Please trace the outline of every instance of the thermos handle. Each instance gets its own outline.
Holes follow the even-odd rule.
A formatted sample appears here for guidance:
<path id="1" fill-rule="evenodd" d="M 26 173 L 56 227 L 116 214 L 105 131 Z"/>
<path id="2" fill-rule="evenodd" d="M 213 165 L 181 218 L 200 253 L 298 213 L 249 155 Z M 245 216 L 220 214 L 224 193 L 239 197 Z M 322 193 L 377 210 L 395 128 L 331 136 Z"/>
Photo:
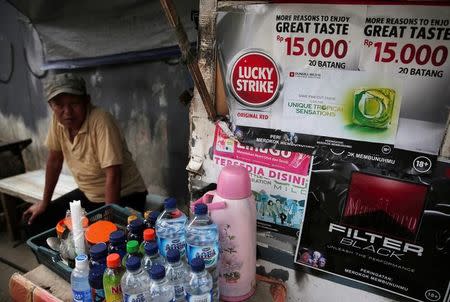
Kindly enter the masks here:
<path id="1" fill-rule="evenodd" d="M 196 204 L 201 203 L 205 203 L 207 206 L 209 211 L 214 210 L 222 209 L 226 208 L 226 202 L 223 202 L 225 201 L 211 203 L 213 197 L 215 196 L 216 192 L 215 190 L 207 192 L 203 195 L 203 196 L 191 204 L 191 211 L 194 212 L 194 208 Z"/>

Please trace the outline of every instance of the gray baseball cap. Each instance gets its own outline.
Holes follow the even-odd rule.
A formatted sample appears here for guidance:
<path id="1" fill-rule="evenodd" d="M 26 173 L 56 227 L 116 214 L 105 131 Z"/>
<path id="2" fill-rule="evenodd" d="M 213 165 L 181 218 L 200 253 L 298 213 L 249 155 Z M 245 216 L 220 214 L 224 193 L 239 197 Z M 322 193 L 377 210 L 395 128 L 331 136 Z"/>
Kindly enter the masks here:
<path id="1" fill-rule="evenodd" d="M 86 85 L 84 79 L 81 77 L 71 73 L 65 73 L 48 76 L 44 81 L 44 92 L 47 102 L 51 100 L 54 97 L 62 93 L 65 93 L 77 95 L 86 95 Z"/>

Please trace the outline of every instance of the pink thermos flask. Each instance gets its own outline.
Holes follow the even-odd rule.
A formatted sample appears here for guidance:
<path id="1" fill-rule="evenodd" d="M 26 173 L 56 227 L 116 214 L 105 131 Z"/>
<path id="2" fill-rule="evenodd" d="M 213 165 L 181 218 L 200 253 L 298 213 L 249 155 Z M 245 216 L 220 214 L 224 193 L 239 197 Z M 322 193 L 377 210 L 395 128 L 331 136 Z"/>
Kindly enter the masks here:
<path id="1" fill-rule="evenodd" d="M 221 300 L 234 302 L 246 300 L 254 294 L 256 286 L 256 204 L 251 189 L 251 182 L 249 174 L 245 168 L 240 166 L 226 166 L 221 170 L 217 184 L 217 190 L 208 192 L 194 203 L 202 202 L 206 203 L 210 212 L 211 218 L 218 226 L 219 230 L 220 252 L 218 269 L 219 273 L 219 288 Z"/>

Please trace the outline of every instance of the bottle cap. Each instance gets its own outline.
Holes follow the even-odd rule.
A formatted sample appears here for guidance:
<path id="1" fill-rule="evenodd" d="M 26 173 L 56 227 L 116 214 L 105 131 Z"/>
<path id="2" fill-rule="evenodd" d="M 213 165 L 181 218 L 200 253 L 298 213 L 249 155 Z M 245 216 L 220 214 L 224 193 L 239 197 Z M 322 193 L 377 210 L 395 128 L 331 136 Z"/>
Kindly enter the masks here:
<path id="1" fill-rule="evenodd" d="M 82 270 L 88 268 L 88 259 L 87 255 L 83 254 L 79 254 L 81 255 L 76 256 L 75 261 L 75 267 Z"/>
<path id="2" fill-rule="evenodd" d="M 126 249 L 127 253 L 132 254 L 132 253 L 136 253 L 138 252 L 139 244 L 137 240 L 132 240 L 128 242 L 127 241 Z"/>
<path id="3" fill-rule="evenodd" d="M 92 259 L 95 259 L 106 258 L 107 254 L 107 247 L 106 243 L 102 242 L 94 245 L 90 248 L 90 255 Z"/>
<path id="4" fill-rule="evenodd" d="M 203 271 L 205 267 L 204 260 L 201 258 L 197 257 L 191 260 L 191 267 L 193 272 L 199 272 Z"/>
<path id="5" fill-rule="evenodd" d="M 151 277 L 153 280 L 157 280 L 161 279 L 165 277 L 165 270 L 164 266 L 163 266 L 159 264 L 154 264 L 151 268 L 150 273 Z"/>
<path id="6" fill-rule="evenodd" d="M 176 207 L 177 202 L 175 198 L 171 197 L 166 199 L 165 198 L 164 204 L 164 208 L 167 209 L 175 209 Z"/>
<path id="7" fill-rule="evenodd" d="M 158 246 L 156 242 L 151 242 L 149 243 L 144 245 L 145 253 L 150 256 L 155 255 L 158 251 Z"/>
<path id="8" fill-rule="evenodd" d="M 131 256 L 127 259 L 126 264 L 126 268 L 129 270 L 136 270 L 140 268 L 141 263 L 141 259 L 139 257 L 135 256 Z"/>
<path id="9" fill-rule="evenodd" d="M 206 215 L 208 210 L 207 205 L 203 203 L 197 203 L 199 204 L 195 204 L 194 209 L 194 214 L 197 215 Z"/>
<path id="10" fill-rule="evenodd" d="M 167 257 L 167 261 L 170 263 L 175 263 L 179 261 L 180 259 L 180 253 L 178 249 L 169 249 L 166 254 Z"/>
<path id="11" fill-rule="evenodd" d="M 121 231 L 123 230 L 117 230 L 119 231 L 112 232 L 110 235 L 109 239 L 111 243 L 121 243 L 121 242 L 125 243 L 126 239 L 125 232 Z"/>
<path id="12" fill-rule="evenodd" d="M 142 219 L 134 219 L 136 220 L 132 220 L 129 225 L 130 226 L 130 230 L 134 233 L 141 233 L 143 228 L 144 228 L 144 224 Z"/>
<path id="13" fill-rule="evenodd" d="M 152 224 L 155 224 L 158 217 L 161 213 L 158 211 L 153 211 L 150 213 L 149 220 Z"/>
<path id="14" fill-rule="evenodd" d="M 121 266 L 121 262 L 120 255 L 116 253 L 111 253 L 113 254 L 108 255 L 106 259 L 107 261 L 107 267 L 110 268 L 117 268 Z"/>
<path id="15" fill-rule="evenodd" d="M 138 218 L 137 217 L 137 216 L 133 214 L 133 215 L 128 216 L 127 220 L 127 224 L 130 224 L 131 222 L 132 221 Z"/>
<path id="16" fill-rule="evenodd" d="M 144 229 L 143 236 L 145 241 L 151 241 L 155 240 L 155 230 L 153 229 L 149 228 L 145 230 Z"/>

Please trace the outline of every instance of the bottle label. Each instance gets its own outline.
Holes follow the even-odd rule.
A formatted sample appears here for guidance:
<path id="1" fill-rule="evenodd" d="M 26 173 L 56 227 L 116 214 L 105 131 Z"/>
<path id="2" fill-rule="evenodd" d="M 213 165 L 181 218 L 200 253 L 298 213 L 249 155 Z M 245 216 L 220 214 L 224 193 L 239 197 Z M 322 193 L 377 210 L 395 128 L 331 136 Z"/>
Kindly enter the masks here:
<path id="1" fill-rule="evenodd" d="M 181 285 L 174 285 L 175 295 L 176 298 L 183 297 L 185 296 L 184 287 Z"/>
<path id="2" fill-rule="evenodd" d="M 189 264 L 193 258 L 199 257 L 203 259 L 205 263 L 205 267 L 208 268 L 215 266 L 217 264 L 219 255 L 219 246 L 217 242 L 216 244 L 207 246 L 203 246 L 187 245 L 187 254 L 189 262 Z"/>
<path id="3" fill-rule="evenodd" d="M 128 295 L 130 294 L 124 294 L 124 302 L 146 302 L 146 299 L 143 293 L 139 293 L 141 294 L 134 294 Z"/>
<path id="4" fill-rule="evenodd" d="M 92 302 L 90 290 L 82 291 L 72 290 L 73 296 L 73 301 L 76 302 Z"/>
<path id="5" fill-rule="evenodd" d="M 92 292 L 92 294 L 93 302 L 104 302 L 105 300 L 105 291 L 103 289 L 99 289 L 91 288 Z"/>
<path id="6" fill-rule="evenodd" d="M 166 238 L 158 237 L 158 245 L 160 250 L 160 254 L 165 257 L 167 256 L 166 254 L 169 249 L 178 249 L 180 253 L 180 257 L 183 257 L 185 254 L 185 238 L 186 237 L 183 236 L 176 238 Z"/>
<path id="7" fill-rule="evenodd" d="M 198 295 L 194 295 L 186 294 L 186 300 L 189 302 L 211 302 L 212 300 L 212 293 L 206 293 L 204 294 Z"/>
<path id="8" fill-rule="evenodd" d="M 111 302 L 122 302 L 122 294 L 121 285 L 119 284 L 110 286 L 108 285 L 104 285 L 105 289 L 105 293 L 106 301 Z"/>

